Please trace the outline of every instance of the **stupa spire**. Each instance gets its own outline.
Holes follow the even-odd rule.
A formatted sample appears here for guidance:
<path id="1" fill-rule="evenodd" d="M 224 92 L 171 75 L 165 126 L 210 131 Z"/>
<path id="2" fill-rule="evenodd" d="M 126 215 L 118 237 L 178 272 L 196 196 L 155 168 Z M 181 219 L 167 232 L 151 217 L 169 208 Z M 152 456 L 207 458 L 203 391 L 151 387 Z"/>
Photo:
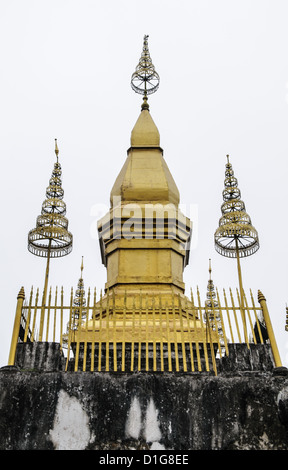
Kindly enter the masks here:
<path id="1" fill-rule="evenodd" d="M 58 163 L 58 159 L 59 151 L 57 143 L 57 139 L 55 137 L 55 152 L 57 160 L 57 164 Z"/>
<path id="2" fill-rule="evenodd" d="M 132 74 L 131 85 L 135 92 L 144 95 L 144 104 L 136 122 L 131 132 L 130 146 L 126 162 L 119 173 L 111 191 L 110 198 L 111 206 L 113 205 L 113 201 L 120 197 L 122 203 L 133 202 L 144 203 L 172 203 L 178 207 L 180 198 L 178 189 L 167 165 L 163 157 L 163 151 L 160 145 L 160 133 L 152 117 L 147 104 L 147 96 L 152 93 L 156 92 L 159 86 L 159 76 L 152 63 L 148 47 L 148 35 L 145 34 L 142 55 L 134 73 Z"/>
<path id="3" fill-rule="evenodd" d="M 223 195 L 223 202 L 221 207 L 222 215 L 219 221 L 219 226 L 215 232 L 215 248 L 217 252 L 224 256 L 237 259 L 237 264 L 240 295 L 240 306 L 244 318 L 244 295 L 240 262 L 240 258 L 249 256 L 255 253 L 259 248 L 259 242 L 257 230 L 252 225 L 250 216 L 247 214 L 244 203 L 241 199 L 241 193 L 231 164 L 229 160 L 229 154 L 227 158 Z"/>
<path id="4" fill-rule="evenodd" d="M 221 207 L 222 216 L 219 221 L 219 226 L 215 233 L 215 248 L 221 255 L 234 258 L 241 257 L 246 257 L 255 253 L 259 248 L 259 242 L 257 230 L 252 226 L 251 219 L 245 209 L 245 205 L 241 198 L 241 193 L 238 187 L 238 182 L 234 175 L 232 165 L 229 160 L 229 155 L 227 155 L 227 160 L 224 185 L 223 196 L 224 201 Z"/>
<path id="5" fill-rule="evenodd" d="M 222 349 L 224 346 L 224 337 L 222 328 L 219 308 L 219 304 L 216 298 L 216 294 L 214 284 L 212 277 L 211 259 L 209 259 L 209 277 L 207 287 L 207 291 L 205 305 L 205 315 L 206 323 L 209 324 L 209 327 L 207 330 L 207 335 L 209 328 L 213 331 L 217 333 L 221 347 Z"/>
<path id="6" fill-rule="evenodd" d="M 81 270 L 81 274 L 79 279 L 73 303 L 72 318 L 72 322 L 73 328 L 79 327 L 78 326 L 78 324 L 82 322 L 86 317 L 87 312 L 85 306 L 86 308 L 86 302 L 84 285 L 83 274 L 84 265 L 83 264 L 83 257 L 82 255 Z"/>
<path id="7" fill-rule="evenodd" d="M 61 257 L 69 254 L 72 250 L 73 235 L 68 230 L 68 220 L 65 216 L 66 212 L 66 205 L 63 200 L 64 192 L 62 185 L 61 174 L 62 176 L 61 166 L 58 160 L 59 151 L 56 138 L 55 140 L 55 152 L 57 160 L 54 166 L 50 180 L 49 185 L 46 190 L 46 198 L 43 203 L 41 213 L 37 218 L 35 228 L 29 231 L 28 236 L 28 250 L 33 254 L 47 259 L 44 287 L 43 294 L 42 305 L 45 305 L 47 292 L 50 262 L 50 258 Z M 41 337 L 42 332 L 38 333 Z"/>
<path id="8" fill-rule="evenodd" d="M 159 86 L 160 78 L 153 65 L 148 46 L 148 35 L 144 35 L 143 44 L 143 48 L 141 56 L 138 64 L 135 71 L 132 75 L 131 80 L 131 87 L 135 92 L 143 95 L 143 99 L 142 110 L 149 110 L 148 99 L 148 95 L 152 94 L 156 92 Z"/>

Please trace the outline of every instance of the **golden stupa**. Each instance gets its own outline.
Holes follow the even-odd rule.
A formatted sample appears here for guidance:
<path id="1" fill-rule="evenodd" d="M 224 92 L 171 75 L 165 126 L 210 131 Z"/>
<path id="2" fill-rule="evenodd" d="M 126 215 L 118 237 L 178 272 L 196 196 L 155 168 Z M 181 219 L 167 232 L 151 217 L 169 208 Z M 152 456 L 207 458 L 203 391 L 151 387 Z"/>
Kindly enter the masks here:
<path id="1" fill-rule="evenodd" d="M 98 301 L 95 314 L 79 328 L 73 330 L 72 343 L 97 341 L 113 341 L 118 344 L 123 342 L 160 342 L 169 343 L 171 337 L 182 345 L 191 341 L 191 335 L 198 338 L 200 342 L 207 341 L 209 335 L 192 312 L 193 306 L 190 299 L 185 296 L 185 286 L 183 280 L 183 270 L 188 263 L 192 228 L 192 223 L 179 209 L 180 196 L 177 186 L 163 157 L 163 151 L 160 145 L 160 133 L 150 113 L 147 94 L 144 89 L 144 96 L 140 114 L 131 133 L 130 147 L 127 152 L 127 158 L 112 188 L 110 196 L 110 210 L 98 223 L 99 238 L 103 263 L 107 269 L 107 281 L 105 287 L 105 295 Z M 145 36 L 143 51 L 147 54 L 147 36 Z M 143 77 L 146 72 L 143 64 Z"/>

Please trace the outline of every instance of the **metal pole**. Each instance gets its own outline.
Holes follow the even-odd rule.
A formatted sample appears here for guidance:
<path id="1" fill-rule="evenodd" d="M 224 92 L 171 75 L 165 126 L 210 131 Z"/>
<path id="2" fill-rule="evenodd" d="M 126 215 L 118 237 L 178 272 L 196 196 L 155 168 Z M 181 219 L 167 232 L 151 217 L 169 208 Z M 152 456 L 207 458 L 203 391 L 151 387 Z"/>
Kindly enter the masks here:
<path id="1" fill-rule="evenodd" d="M 258 292 L 258 302 L 259 302 L 262 309 L 262 311 L 268 335 L 270 342 L 276 368 L 277 367 L 282 367 L 282 365 L 281 360 L 276 341 L 271 321 L 266 302 L 266 299 L 260 290 Z"/>
<path id="2" fill-rule="evenodd" d="M 39 336 L 39 341 L 43 341 L 42 340 L 44 325 L 45 308 L 47 295 L 48 281 L 49 276 L 50 258 L 51 246 L 52 240 L 50 239 L 49 241 L 46 268 L 44 286 L 42 302 L 41 313 L 40 323 Z"/>
<path id="3" fill-rule="evenodd" d="M 237 262 L 238 276 L 239 281 L 240 299 L 240 310 L 242 318 L 243 325 L 244 331 L 245 341 L 249 349 L 249 344 L 247 332 L 246 323 L 245 313 L 244 304 L 243 285 L 242 281 L 242 277 L 240 261 L 239 252 L 238 241 L 237 237 L 235 237 L 236 249 Z"/>
<path id="4" fill-rule="evenodd" d="M 16 351 L 19 335 L 20 326 L 21 322 L 21 317 L 23 304 L 25 297 L 24 288 L 22 287 L 19 292 L 17 298 L 16 314 L 15 315 L 13 331 L 10 349 L 9 357 L 8 361 L 8 365 L 14 365 L 15 361 Z"/>

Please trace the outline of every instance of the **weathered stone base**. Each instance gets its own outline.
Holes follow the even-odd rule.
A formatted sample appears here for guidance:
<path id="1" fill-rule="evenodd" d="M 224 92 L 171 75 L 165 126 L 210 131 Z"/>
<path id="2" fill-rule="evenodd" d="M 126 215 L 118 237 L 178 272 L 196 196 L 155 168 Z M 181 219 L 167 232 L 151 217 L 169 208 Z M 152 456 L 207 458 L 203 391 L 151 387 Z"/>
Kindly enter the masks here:
<path id="1" fill-rule="evenodd" d="M 50 364 L 45 371 L 9 367 L 0 369 L 0 450 L 58 449 L 117 450 L 133 449 L 198 450 L 288 450 L 288 377 L 286 368 L 274 369 L 269 361 L 270 351 L 266 346 L 248 353 L 243 360 L 250 366 L 250 371 L 242 365 L 242 370 L 234 371 L 232 356 L 218 376 L 201 372 L 184 374 L 155 372 L 126 374 L 122 373 L 65 372 Z M 257 357 L 262 359 L 256 368 Z M 34 357 L 31 348 L 29 354 Z M 253 355 L 254 363 L 250 363 Z"/>

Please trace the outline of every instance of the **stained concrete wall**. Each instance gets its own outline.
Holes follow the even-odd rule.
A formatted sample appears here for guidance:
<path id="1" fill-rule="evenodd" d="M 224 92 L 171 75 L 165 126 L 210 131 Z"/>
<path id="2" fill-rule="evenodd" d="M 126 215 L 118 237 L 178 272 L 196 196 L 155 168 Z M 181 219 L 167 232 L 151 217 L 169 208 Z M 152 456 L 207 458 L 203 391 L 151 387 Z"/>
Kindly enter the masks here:
<path id="1" fill-rule="evenodd" d="M 287 368 L 274 369 L 269 359 L 271 351 L 265 346 L 242 354 L 243 359 L 236 367 L 232 352 L 217 376 L 207 373 L 131 373 L 65 372 L 59 369 L 59 358 L 41 371 L 37 370 L 35 360 L 33 370 L 22 367 L 30 364 L 24 360 L 20 369 L 20 355 L 17 367 L 0 368 L 0 449 L 22 450 L 39 449 L 80 450 L 84 449 L 99 450 L 152 449 L 159 450 L 254 449 L 288 449 L 288 381 Z M 29 353 L 35 358 L 32 346 Z M 237 358 L 242 356 L 238 347 Z"/>

